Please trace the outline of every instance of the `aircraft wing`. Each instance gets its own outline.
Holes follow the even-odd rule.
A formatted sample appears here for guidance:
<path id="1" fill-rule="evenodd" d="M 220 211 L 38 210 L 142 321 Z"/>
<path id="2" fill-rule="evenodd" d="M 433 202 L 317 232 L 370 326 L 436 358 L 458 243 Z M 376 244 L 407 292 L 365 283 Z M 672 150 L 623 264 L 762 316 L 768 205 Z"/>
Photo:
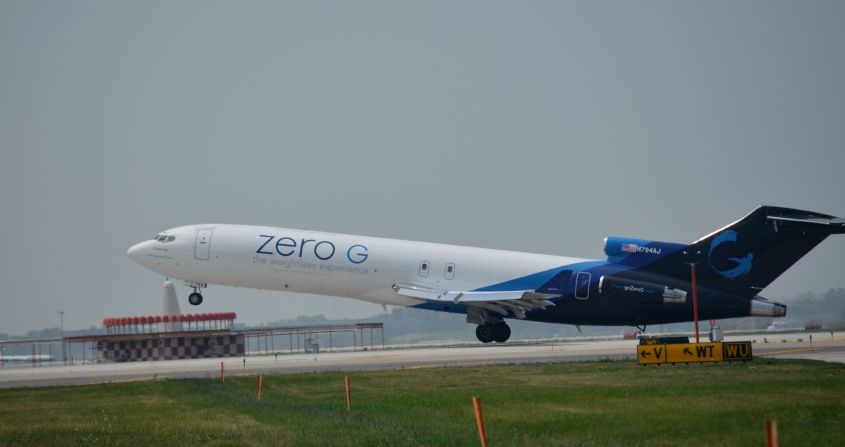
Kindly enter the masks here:
<path id="1" fill-rule="evenodd" d="M 398 295 L 421 299 L 431 302 L 447 304 L 460 304 L 482 308 L 506 316 L 513 314 L 516 318 L 525 319 L 527 311 L 544 308 L 555 305 L 550 299 L 560 295 L 541 293 L 530 290 L 496 291 L 452 291 L 432 289 L 425 286 L 410 284 L 397 284 L 392 286 Z"/>

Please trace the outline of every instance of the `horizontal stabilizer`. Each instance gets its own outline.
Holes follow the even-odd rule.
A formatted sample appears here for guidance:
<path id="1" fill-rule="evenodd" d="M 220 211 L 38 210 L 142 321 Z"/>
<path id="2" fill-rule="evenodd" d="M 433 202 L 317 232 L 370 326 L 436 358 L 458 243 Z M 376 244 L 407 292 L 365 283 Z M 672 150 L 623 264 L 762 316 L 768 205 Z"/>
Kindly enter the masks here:
<path id="1" fill-rule="evenodd" d="M 770 215 L 766 218 L 773 222 L 775 231 L 804 231 L 823 232 L 829 234 L 841 234 L 845 233 L 845 219 L 837 217 L 808 214 L 803 216 L 788 216 Z"/>

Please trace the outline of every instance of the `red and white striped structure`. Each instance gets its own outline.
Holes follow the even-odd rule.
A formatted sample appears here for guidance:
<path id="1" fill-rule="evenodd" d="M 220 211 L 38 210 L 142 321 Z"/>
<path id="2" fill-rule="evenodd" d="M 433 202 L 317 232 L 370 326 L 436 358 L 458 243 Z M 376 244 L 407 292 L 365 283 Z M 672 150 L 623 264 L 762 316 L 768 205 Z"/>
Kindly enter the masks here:
<path id="1" fill-rule="evenodd" d="M 197 358 L 237 357 L 245 355 L 245 336 L 241 334 L 216 334 L 207 332 L 203 335 L 193 335 L 182 332 L 178 334 L 163 333 L 146 335 L 116 335 L 108 339 L 97 340 L 98 361 L 105 362 L 127 362 L 169 360 Z"/>
<path id="2" fill-rule="evenodd" d="M 124 317 L 113 317 L 105 318 L 102 323 L 109 334 L 153 333 L 166 332 L 160 329 L 168 323 L 181 323 L 182 331 L 210 331 L 229 330 L 233 329 L 236 312 L 216 312 L 214 313 L 206 313 L 171 315 L 138 316 Z"/>

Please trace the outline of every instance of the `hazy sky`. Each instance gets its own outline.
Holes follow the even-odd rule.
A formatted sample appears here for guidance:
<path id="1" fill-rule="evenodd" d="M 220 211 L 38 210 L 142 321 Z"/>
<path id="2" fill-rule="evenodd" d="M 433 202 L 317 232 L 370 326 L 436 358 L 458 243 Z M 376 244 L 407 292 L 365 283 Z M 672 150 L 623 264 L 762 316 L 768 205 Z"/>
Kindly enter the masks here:
<path id="1" fill-rule="evenodd" d="M 58 324 L 57 309 L 66 309 L 66 328 L 86 328 L 107 316 L 158 313 L 162 278 L 127 259 L 125 249 L 167 227 L 208 222 L 261 224 L 597 258 L 607 234 L 687 243 L 767 203 L 845 216 L 845 2 L 744 1 L 704 2 L 423 1 L 349 2 L 0 1 L 0 332 L 15 333 Z M 202 311 L 237 311 L 242 322 L 257 323 L 304 314 L 361 317 L 381 311 L 380 306 L 348 300 L 211 286 Z M 762 293 L 776 299 L 845 285 L 845 236 L 829 238 Z M 179 284 L 180 304 L 187 311 L 187 289 Z"/>

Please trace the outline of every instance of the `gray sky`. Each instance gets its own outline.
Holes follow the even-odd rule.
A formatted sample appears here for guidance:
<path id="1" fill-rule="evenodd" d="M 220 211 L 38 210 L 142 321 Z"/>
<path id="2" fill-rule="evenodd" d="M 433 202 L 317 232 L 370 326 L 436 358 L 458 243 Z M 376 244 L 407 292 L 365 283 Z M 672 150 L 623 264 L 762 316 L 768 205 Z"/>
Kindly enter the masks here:
<path id="1" fill-rule="evenodd" d="M 845 149 L 845 2 L 742 1 L 708 2 L 465 2 L 212 2 L 0 1 L 0 332 L 15 333 L 58 324 L 57 310 L 65 307 L 67 328 L 87 327 L 107 316 L 157 313 L 162 278 L 127 259 L 126 248 L 168 227 L 205 222 L 262 224 L 598 258 L 606 234 L 688 243 L 766 203 L 845 216 Z M 379 306 L 348 300 L 217 287 L 207 289 L 203 311 L 236 311 L 243 322 L 256 323 L 304 314 L 361 317 L 381 311 Z M 845 236 L 825 241 L 763 293 L 773 298 L 843 286 Z M 187 311 L 186 288 L 179 286 L 180 304 Z"/>

